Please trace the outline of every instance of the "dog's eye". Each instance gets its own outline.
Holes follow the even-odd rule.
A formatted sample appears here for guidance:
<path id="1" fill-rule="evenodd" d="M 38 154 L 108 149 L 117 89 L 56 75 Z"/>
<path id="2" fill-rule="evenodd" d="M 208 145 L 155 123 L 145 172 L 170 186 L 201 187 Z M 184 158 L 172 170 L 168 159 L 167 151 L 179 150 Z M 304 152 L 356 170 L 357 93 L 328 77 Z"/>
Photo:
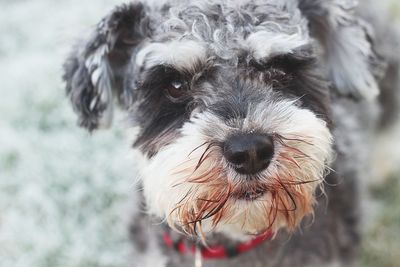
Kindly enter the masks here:
<path id="1" fill-rule="evenodd" d="M 175 81 L 170 82 L 166 89 L 166 92 L 168 96 L 174 100 L 179 100 L 187 96 L 188 91 L 187 88 L 187 84 L 184 82 L 177 80 L 173 80 Z"/>
<path id="2" fill-rule="evenodd" d="M 307 57 L 299 55 L 289 54 L 282 55 L 278 55 L 268 59 L 265 61 L 250 60 L 249 65 L 259 71 L 263 72 L 267 71 L 274 75 L 283 76 L 281 75 L 289 74 L 295 72 L 299 69 L 305 68 L 315 62 L 315 59 L 311 57 Z"/>

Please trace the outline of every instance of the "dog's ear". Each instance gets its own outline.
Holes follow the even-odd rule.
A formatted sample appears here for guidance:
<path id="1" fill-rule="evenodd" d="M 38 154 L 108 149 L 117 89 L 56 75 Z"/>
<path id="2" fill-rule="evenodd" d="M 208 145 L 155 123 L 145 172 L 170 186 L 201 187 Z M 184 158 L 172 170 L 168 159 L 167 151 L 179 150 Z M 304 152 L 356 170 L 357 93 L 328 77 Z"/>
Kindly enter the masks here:
<path id="1" fill-rule="evenodd" d="M 65 80 L 67 93 L 72 103 L 74 110 L 79 116 L 79 125 L 84 127 L 91 131 L 98 128 L 106 128 L 110 126 L 113 114 L 113 96 L 116 96 L 122 106 L 126 108 L 130 105 L 133 100 L 133 96 L 132 91 L 128 88 L 124 88 L 124 78 L 129 66 L 132 53 L 137 45 L 150 34 L 149 19 L 147 15 L 148 11 L 146 7 L 141 3 L 130 3 L 132 4 L 123 5 L 116 8 L 98 24 L 88 39 L 76 47 L 65 62 L 63 79 Z"/>
<path id="2" fill-rule="evenodd" d="M 308 20 L 310 29 L 312 35 L 321 45 L 324 57 L 322 62 L 325 66 L 335 89 L 338 94 L 353 97 L 357 99 L 373 99 L 379 94 L 378 79 L 383 74 L 384 64 L 374 50 L 373 39 L 373 35 L 369 25 L 358 17 L 355 12 L 357 2 L 354 0 L 299 0 L 299 8 Z"/>

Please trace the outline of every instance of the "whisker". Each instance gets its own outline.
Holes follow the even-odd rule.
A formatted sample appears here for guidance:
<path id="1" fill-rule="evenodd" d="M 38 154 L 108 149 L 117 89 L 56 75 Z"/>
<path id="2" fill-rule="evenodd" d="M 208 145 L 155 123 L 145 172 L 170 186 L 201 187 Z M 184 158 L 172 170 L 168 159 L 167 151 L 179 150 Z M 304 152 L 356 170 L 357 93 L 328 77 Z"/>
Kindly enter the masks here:
<path id="1" fill-rule="evenodd" d="M 297 161 L 293 158 L 289 156 L 285 156 L 287 155 L 284 153 L 282 153 L 278 156 L 286 160 L 295 165 L 300 169 L 301 169 L 301 167 Z"/>
<path id="2" fill-rule="evenodd" d="M 275 133 L 274 137 L 276 137 L 282 141 L 283 143 L 284 141 L 282 140 L 293 141 L 298 142 L 305 143 L 309 145 L 315 145 L 310 142 L 300 138 L 292 138 L 286 137 L 282 135 Z"/>
<path id="3" fill-rule="evenodd" d="M 189 158 L 192 154 L 193 153 L 200 148 L 209 143 L 207 140 L 206 142 L 205 142 L 202 144 L 193 149 L 188 155 Z"/>

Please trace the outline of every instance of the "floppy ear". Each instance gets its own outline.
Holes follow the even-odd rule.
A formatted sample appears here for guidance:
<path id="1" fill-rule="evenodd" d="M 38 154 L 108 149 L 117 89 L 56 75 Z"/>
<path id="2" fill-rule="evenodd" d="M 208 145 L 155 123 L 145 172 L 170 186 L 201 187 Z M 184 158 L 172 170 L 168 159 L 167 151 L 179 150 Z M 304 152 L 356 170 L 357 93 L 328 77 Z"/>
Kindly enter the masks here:
<path id="1" fill-rule="evenodd" d="M 335 89 L 338 94 L 353 97 L 357 99 L 374 99 L 379 93 L 378 80 L 383 74 L 384 65 L 374 50 L 372 32 L 369 25 L 356 16 L 355 9 L 358 1 L 352 0 L 299 0 L 299 7 L 302 12 L 309 21 L 309 25 L 312 36 L 318 40 L 322 47 L 324 56 L 323 63 L 327 69 L 329 77 L 333 83 Z"/>
<path id="2" fill-rule="evenodd" d="M 79 125 L 84 127 L 91 131 L 98 128 L 109 127 L 112 121 L 113 109 L 113 95 L 117 97 L 120 104 L 126 109 L 133 100 L 132 92 L 130 88 L 124 88 L 124 78 L 129 66 L 133 50 L 149 33 L 149 20 L 146 15 L 146 8 L 140 3 L 132 3 L 117 7 L 97 25 L 88 40 L 75 48 L 66 61 L 64 65 L 64 74 L 63 78 L 66 83 L 66 91 L 72 103 L 74 110 L 79 116 Z"/>

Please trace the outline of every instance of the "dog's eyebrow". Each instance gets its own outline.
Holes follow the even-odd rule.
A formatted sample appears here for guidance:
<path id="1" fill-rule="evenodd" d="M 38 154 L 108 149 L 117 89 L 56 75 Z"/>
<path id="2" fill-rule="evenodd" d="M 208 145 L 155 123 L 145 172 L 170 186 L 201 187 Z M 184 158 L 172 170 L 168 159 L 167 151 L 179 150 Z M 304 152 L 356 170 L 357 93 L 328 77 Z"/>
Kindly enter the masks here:
<path id="1" fill-rule="evenodd" d="M 190 71 L 198 62 L 202 62 L 207 60 L 207 55 L 206 50 L 204 46 L 200 44 L 190 40 L 184 40 L 182 41 L 173 41 L 165 43 L 153 43 L 149 44 L 140 51 L 137 56 L 136 60 L 136 64 L 146 69 L 152 68 L 153 66 L 162 65 L 170 65 L 179 70 L 185 70 Z"/>
<path id="2" fill-rule="evenodd" d="M 300 31 L 290 34 L 282 33 L 276 34 L 278 33 L 271 31 L 261 30 L 256 32 L 251 33 L 246 39 L 245 44 L 246 49 L 251 52 L 252 56 L 258 60 L 270 57 L 278 54 L 282 54 L 291 53 L 308 44 L 309 43 L 307 37 Z"/>

